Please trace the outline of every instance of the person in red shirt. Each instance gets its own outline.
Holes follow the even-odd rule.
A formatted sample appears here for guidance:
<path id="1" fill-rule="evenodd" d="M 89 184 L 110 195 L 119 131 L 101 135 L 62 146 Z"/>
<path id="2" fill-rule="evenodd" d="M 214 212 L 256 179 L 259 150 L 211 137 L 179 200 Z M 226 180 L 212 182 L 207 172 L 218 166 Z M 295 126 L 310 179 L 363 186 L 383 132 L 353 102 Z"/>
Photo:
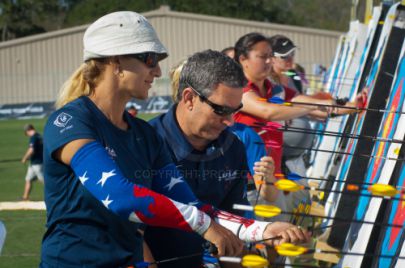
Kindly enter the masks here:
<path id="1" fill-rule="evenodd" d="M 296 93 L 295 91 L 281 86 L 272 84 L 268 78 L 271 70 L 271 58 L 273 54 L 268 38 L 259 33 L 250 33 L 239 38 L 235 45 L 235 59 L 242 67 L 245 75 L 248 80 L 248 84 L 243 90 L 243 95 L 242 99 L 243 107 L 234 117 L 235 121 L 254 127 L 263 139 L 275 162 L 275 173 L 281 173 L 281 167 L 283 136 L 282 132 L 276 130 L 272 130 L 272 126 L 276 128 L 285 121 L 306 115 L 310 115 L 319 118 L 327 118 L 331 112 L 338 114 L 348 113 L 350 110 L 342 108 L 335 109 L 325 108 L 321 106 L 296 104 L 292 106 L 286 106 L 267 102 L 266 100 L 275 96 L 282 97 L 284 101 L 303 102 L 324 105 L 333 105 L 337 101 L 333 99 L 321 99 Z M 348 106 L 356 106 L 356 103 L 347 103 Z M 266 127 L 257 127 L 262 125 L 266 125 Z"/>
<path id="2" fill-rule="evenodd" d="M 241 111 L 235 114 L 235 121 L 254 127 L 266 144 L 266 148 L 270 148 L 271 155 L 275 162 L 275 173 L 281 172 L 281 163 L 283 135 L 280 131 L 259 128 L 258 124 L 267 124 L 267 126 L 275 125 L 275 121 L 286 120 L 304 115 L 316 109 L 316 107 L 286 107 L 275 104 L 271 104 L 261 100 L 270 98 L 274 96 L 275 90 L 274 86 L 268 79 L 271 68 L 271 64 L 270 59 L 272 55 L 272 50 L 266 37 L 258 33 L 250 33 L 240 38 L 235 45 L 235 60 L 240 63 L 248 80 L 248 85 L 243 89 L 243 93 L 242 101 L 244 106 Z M 292 94 L 286 94 L 285 100 L 289 101 L 295 96 Z"/>

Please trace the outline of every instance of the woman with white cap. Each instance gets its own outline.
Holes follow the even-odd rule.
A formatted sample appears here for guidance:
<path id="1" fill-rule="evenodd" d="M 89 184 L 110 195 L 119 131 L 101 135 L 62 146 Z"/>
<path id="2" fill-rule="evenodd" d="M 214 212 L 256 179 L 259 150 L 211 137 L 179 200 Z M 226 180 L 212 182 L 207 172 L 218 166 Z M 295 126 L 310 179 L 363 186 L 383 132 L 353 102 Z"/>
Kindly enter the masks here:
<path id="1" fill-rule="evenodd" d="M 42 254 L 40 267 L 129 267 L 142 260 L 142 238 L 137 232 L 142 224 L 147 224 L 196 232 L 216 245 L 220 255 L 236 255 L 242 251 L 242 242 L 230 231 L 217 223 L 206 214 L 213 211 L 212 207 L 199 203 L 171 161 L 162 141 L 148 124 L 129 115 L 125 110 L 125 104 L 132 98 L 146 99 L 153 80 L 162 74 L 158 63 L 168 55 L 152 27 L 144 17 L 134 12 L 115 12 L 100 18 L 87 29 L 84 36 L 84 62 L 63 87 L 57 102 L 58 110 L 51 115 L 45 128 L 44 137 L 45 200 L 47 208 L 47 230 L 42 243 Z"/>

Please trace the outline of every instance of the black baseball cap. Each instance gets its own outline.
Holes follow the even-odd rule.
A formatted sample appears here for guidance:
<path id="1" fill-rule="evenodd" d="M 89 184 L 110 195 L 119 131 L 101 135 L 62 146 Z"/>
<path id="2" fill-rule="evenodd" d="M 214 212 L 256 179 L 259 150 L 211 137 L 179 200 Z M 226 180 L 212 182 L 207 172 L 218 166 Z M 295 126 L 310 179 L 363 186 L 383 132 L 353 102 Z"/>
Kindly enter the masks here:
<path id="1" fill-rule="evenodd" d="M 285 36 L 281 35 L 276 35 L 269 38 L 269 42 L 271 46 L 273 51 L 273 55 L 277 57 L 281 57 L 286 56 L 290 54 L 296 50 L 296 46 L 295 45 L 290 39 Z"/>

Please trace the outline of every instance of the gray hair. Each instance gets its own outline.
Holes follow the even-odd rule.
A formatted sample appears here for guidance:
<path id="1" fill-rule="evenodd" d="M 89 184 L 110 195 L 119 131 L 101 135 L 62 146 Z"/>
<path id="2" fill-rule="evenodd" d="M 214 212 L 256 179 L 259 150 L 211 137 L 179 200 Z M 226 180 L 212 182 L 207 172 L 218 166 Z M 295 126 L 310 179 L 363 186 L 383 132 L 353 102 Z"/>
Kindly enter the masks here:
<path id="1" fill-rule="evenodd" d="M 241 66 L 232 59 L 218 51 L 208 50 L 196 53 L 189 58 L 185 64 L 181 72 L 179 84 L 179 89 L 177 95 L 177 101 L 181 100 L 184 89 L 190 86 L 204 96 L 209 97 L 217 86 L 221 83 L 229 87 L 240 88 L 244 87 L 247 82 L 242 69 Z"/>

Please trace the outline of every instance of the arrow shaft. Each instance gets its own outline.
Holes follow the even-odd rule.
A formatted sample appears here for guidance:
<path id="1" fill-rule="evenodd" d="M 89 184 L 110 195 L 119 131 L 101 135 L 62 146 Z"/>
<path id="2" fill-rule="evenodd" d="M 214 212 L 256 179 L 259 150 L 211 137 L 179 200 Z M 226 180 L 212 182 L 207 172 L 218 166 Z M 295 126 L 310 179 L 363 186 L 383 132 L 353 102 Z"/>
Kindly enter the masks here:
<path id="1" fill-rule="evenodd" d="M 164 263 L 171 262 L 184 259 L 200 256 L 204 255 L 201 253 L 193 253 L 195 254 L 184 255 L 186 256 L 175 257 L 163 260 L 157 261 L 156 261 L 153 263 L 150 264 L 160 264 Z"/>
<path id="2" fill-rule="evenodd" d="M 332 79 L 349 80 L 356 80 L 356 78 L 355 77 L 351 78 L 353 77 L 337 76 L 329 76 L 325 77 L 328 79 Z M 313 77 L 317 78 L 324 77 L 324 74 L 319 74 L 305 73 L 304 77 Z M 284 75 L 288 76 L 297 75 L 299 74 L 297 73 L 284 73 Z"/>
<path id="3" fill-rule="evenodd" d="M 397 158 L 381 156 L 370 155 L 364 154 L 352 153 L 337 151 L 332 150 L 328 150 L 313 148 L 304 147 L 296 146 L 291 146 L 283 144 L 283 148 L 300 149 L 314 151 L 320 152 L 331 153 L 339 154 L 344 155 L 358 156 L 361 157 L 372 158 L 381 159 L 399 161 L 404 161 L 405 159 L 401 158 Z"/>
<path id="4" fill-rule="evenodd" d="M 294 105 L 304 105 L 321 107 L 330 108 L 339 108 L 352 110 L 355 112 L 366 111 L 370 111 L 382 113 L 387 113 L 404 114 L 404 112 L 400 111 L 371 108 L 367 108 L 353 107 L 340 105 L 326 104 L 320 104 L 307 102 L 295 101 L 283 101 L 285 102 L 281 104 Z"/>
<path id="5" fill-rule="evenodd" d="M 344 180 L 334 179 L 320 178 L 310 177 L 300 176 L 299 179 L 315 180 L 319 181 L 338 182 L 346 183 L 346 181 Z M 363 182 L 351 182 L 350 185 L 357 185 L 361 186 L 366 185 L 370 186 L 375 185 L 375 183 Z M 285 176 L 288 180 L 289 178 L 289 175 L 279 174 L 275 174 L 275 177 L 279 177 L 284 178 Z M 395 186 L 394 187 L 398 190 L 404 190 L 405 188 L 405 187 Z M 318 191 L 326 191 L 322 189 Z M 295 179 L 289 179 L 291 180 L 297 180 Z M 364 186 L 363 189 L 365 189 Z M 390 186 L 392 186 L 391 184 Z"/>
<path id="6" fill-rule="evenodd" d="M 306 128 L 287 126 L 274 127 L 268 126 L 262 123 L 260 123 L 256 122 L 255 125 L 249 127 L 262 129 L 265 130 L 273 130 L 285 132 L 302 133 L 307 134 L 322 135 L 326 136 L 339 137 L 355 139 L 365 139 L 377 141 L 382 142 L 389 142 L 402 144 L 405 143 L 405 141 L 403 140 L 382 138 L 373 136 L 361 135 L 357 135 L 338 132 L 328 131 L 324 131 L 314 130 Z"/>
<path id="7" fill-rule="evenodd" d="M 260 183 L 258 191 L 256 196 L 255 205 L 257 205 L 259 200 L 260 195 L 265 177 L 263 176 L 261 176 L 261 183 Z M 266 147 L 266 152 L 267 156 L 270 156 L 271 154 L 271 147 Z"/>
<path id="8" fill-rule="evenodd" d="M 340 254 L 345 255 L 360 256 L 369 257 L 386 258 L 405 259 L 405 256 L 386 255 L 382 254 L 377 255 L 372 253 L 363 253 L 355 252 L 341 251 L 335 252 L 337 251 L 332 251 L 316 249 L 312 249 L 302 255 L 315 253 L 334 254 Z"/>
<path id="9" fill-rule="evenodd" d="M 405 142 L 404 140 L 392 139 L 383 138 L 371 136 L 363 135 L 358 135 L 342 133 L 338 132 L 326 131 L 311 130 L 311 129 L 295 127 L 284 126 L 282 127 L 277 128 L 265 127 L 261 127 L 264 129 L 268 128 L 268 129 L 281 131 L 285 132 L 302 133 L 307 134 L 322 135 L 327 136 L 338 137 L 354 139 L 365 139 L 377 141 L 382 142 L 388 142 L 404 144 Z"/>
<path id="10" fill-rule="evenodd" d="M 375 225 L 379 226 L 384 227 L 405 228 L 405 226 L 397 224 L 389 224 L 376 222 L 357 220 L 344 218 L 327 216 L 313 215 L 312 214 L 293 212 L 281 211 L 280 214 L 289 215 L 296 215 L 306 217 L 316 218 L 330 220 L 334 220 L 340 222 L 350 223 L 369 224 Z M 254 211 L 254 207 L 252 206 L 237 204 L 236 204 L 232 207 L 235 209 L 243 210 L 248 211 Z M 272 238 L 270 239 L 274 239 L 276 238 Z"/>
<path id="11" fill-rule="evenodd" d="M 372 198 L 380 198 L 392 201 L 405 201 L 405 199 L 403 198 L 394 197 L 377 195 L 367 194 L 361 193 L 360 191 L 365 189 L 353 190 L 349 191 L 348 189 L 341 191 L 341 190 L 321 189 L 322 188 L 310 187 L 301 185 L 301 190 L 319 191 L 322 192 L 335 193 L 347 195 L 360 196 Z M 286 191 L 287 190 L 277 187 L 277 182 L 265 182 L 265 184 L 274 186 L 280 190 L 282 191 Z"/>
<path id="12" fill-rule="evenodd" d="M 295 213 L 301 216 L 305 217 L 309 217 L 322 219 L 338 221 L 339 223 L 339 221 L 347 223 L 351 223 L 368 224 L 375 225 L 383 227 L 403 228 L 405 228 L 405 226 L 397 224 L 389 224 L 376 222 L 368 221 L 357 220 L 351 219 L 347 219 L 338 217 L 324 216 L 315 215 L 302 213 Z M 290 212 L 288 212 L 282 211 L 281 214 L 284 214 L 289 215 L 294 214 L 294 213 Z"/>

